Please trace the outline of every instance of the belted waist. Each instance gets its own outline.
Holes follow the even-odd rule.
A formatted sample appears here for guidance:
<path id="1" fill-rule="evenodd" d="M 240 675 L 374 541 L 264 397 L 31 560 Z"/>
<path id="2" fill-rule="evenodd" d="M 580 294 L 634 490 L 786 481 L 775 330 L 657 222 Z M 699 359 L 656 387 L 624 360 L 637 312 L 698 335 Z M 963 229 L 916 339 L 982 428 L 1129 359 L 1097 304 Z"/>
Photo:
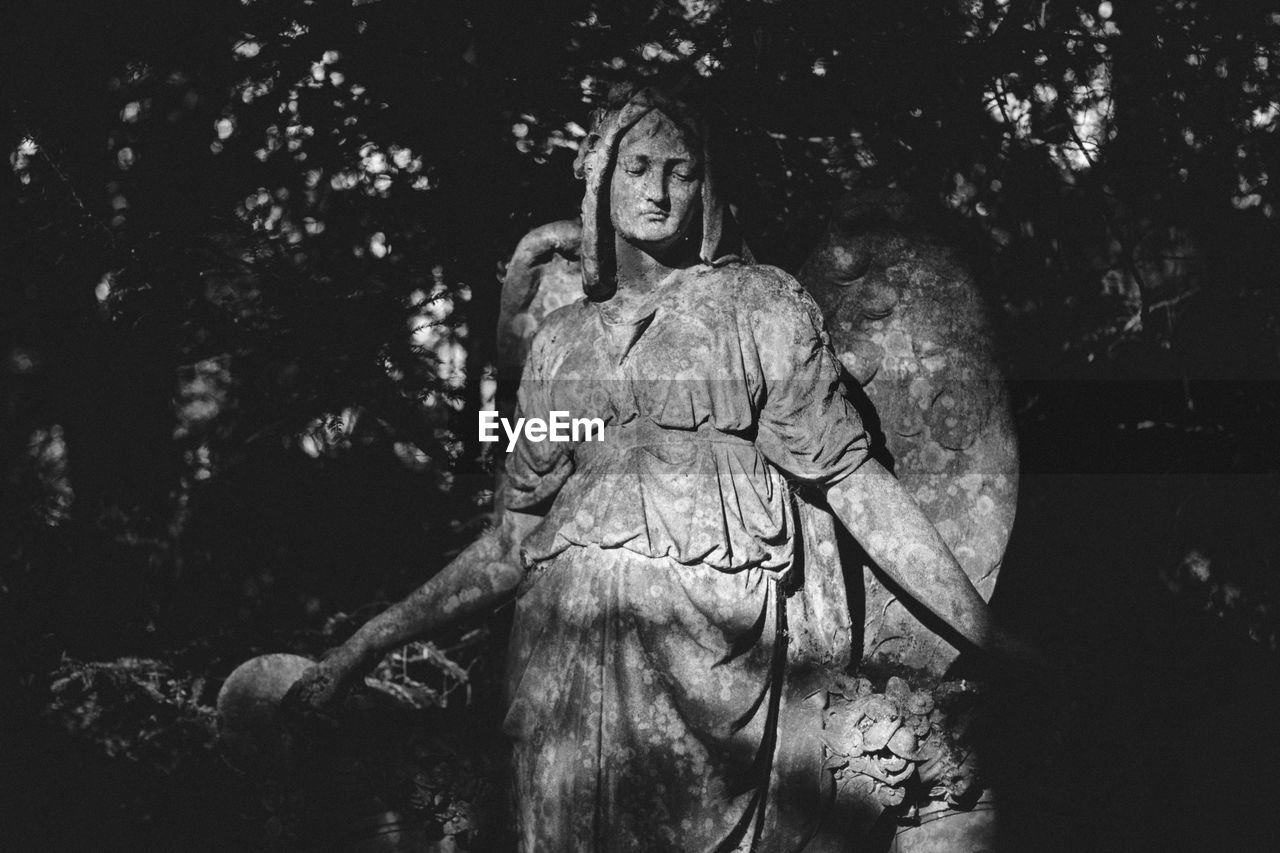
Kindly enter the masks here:
<path id="1" fill-rule="evenodd" d="M 603 439 L 580 443 L 576 449 L 578 456 L 593 455 L 597 452 L 616 452 L 645 447 L 674 444 L 723 444 L 755 448 L 754 440 L 742 436 L 723 432 L 705 424 L 696 429 L 682 429 L 659 426 L 646 418 L 639 418 L 628 423 L 607 425 L 603 433 Z"/>
<path id="2" fill-rule="evenodd" d="M 741 433 L 726 433 L 705 424 L 695 430 L 661 427 L 644 417 L 627 423 L 606 425 L 602 440 L 580 441 L 574 446 L 575 468 L 542 521 L 524 540 L 526 564 L 542 563 L 572 547 L 596 545 L 604 549 L 622 548 L 646 558 L 669 557 L 682 564 L 701 563 L 725 572 L 756 566 L 778 571 L 792 564 L 792 500 L 781 471 L 767 463 L 755 442 Z"/>

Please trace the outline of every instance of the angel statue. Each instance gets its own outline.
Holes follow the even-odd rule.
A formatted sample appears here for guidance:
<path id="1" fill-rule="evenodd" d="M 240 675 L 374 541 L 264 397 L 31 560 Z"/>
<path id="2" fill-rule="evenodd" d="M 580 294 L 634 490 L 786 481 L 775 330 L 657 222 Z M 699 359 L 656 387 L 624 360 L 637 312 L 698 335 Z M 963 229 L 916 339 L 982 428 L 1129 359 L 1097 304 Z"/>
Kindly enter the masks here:
<path id="1" fill-rule="evenodd" d="M 719 188 L 714 141 L 700 112 L 654 87 L 617 92 L 597 115 L 576 167 L 585 184 L 580 231 L 559 225 L 525 240 L 513 263 L 517 279 L 558 252 L 578 255 L 584 296 L 544 313 L 522 291 L 503 294 L 505 349 L 522 365 L 517 414 L 548 419 L 553 410 L 604 421 L 603 437 L 564 442 L 519 439 L 505 461 L 498 524 L 423 586 L 373 619 L 301 677 L 286 696 L 286 707 L 324 711 L 389 650 L 515 600 L 506 685 L 505 735 L 511 739 L 515 834 L 521 851 L 815 851 L 848 849 L 851 832 L 879 814 L 907 764 L 925 762 L 929 700 L 897 679 L 877 692 L 849 673 L 857 645 L 836 534 L 847 529 L 882 579 L 952 647 L 1021 660 L 1032 654 L 995 626 L 986 601 L 911 493 L 872 455 L 873 437 L 846 392 L 819 306 L 792 275 L 752 261 Z M 861 799 L 834 795 L 841 774 L 870 780 Z"/>

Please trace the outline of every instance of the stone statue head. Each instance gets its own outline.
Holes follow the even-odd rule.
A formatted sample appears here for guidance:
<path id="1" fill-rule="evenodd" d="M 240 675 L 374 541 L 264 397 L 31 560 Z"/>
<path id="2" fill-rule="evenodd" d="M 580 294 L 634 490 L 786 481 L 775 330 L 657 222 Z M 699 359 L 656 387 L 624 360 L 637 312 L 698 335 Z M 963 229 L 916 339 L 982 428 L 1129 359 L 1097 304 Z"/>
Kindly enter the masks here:
<path id="1" fill-rule="evenodd" d="M 581 253 L 584 289 L 590 300 L 608 299 L 616 290 L 614 246 L 615 234 L 650 253 L 666 252 L 684 240 L 695 244 L 700 261 L 714 265 L 743 254 L 740 236 L 715 181 L 715 161 L 706 122 L 691 106 L 653 87 L 623 91 L 595 115 L 592 128 L 580 150 L 574 171 L 587 182 L 582 206 L 583 230 Z"/>
<path id="2" fill-rule="evenodd" d="M 654 255 L 668 254 L 691 240 L 701 215 L 702 155 L 700 141 L 660 110 L 652 110 L 636 122 L 620 139 L 611 177 L 609 203 L 610 221 L 618 237 Z"/>

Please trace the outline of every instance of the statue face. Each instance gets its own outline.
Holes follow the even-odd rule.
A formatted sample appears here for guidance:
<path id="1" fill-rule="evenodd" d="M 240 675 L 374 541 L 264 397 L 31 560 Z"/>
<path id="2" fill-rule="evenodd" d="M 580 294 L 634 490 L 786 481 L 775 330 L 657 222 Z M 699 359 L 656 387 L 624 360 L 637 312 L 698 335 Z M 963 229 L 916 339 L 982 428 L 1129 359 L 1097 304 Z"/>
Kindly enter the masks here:
<path id="1" fill-rule="evenodd" d="M 701 211 L 702 164 L 697 145 L 666 115 L 654 109 L 626 132 L 619 144 L 610 190 L 611 221 L 617 234 L 628 242 L 651 253 L 664 252 L 683 238 L 697 220 Z"/>

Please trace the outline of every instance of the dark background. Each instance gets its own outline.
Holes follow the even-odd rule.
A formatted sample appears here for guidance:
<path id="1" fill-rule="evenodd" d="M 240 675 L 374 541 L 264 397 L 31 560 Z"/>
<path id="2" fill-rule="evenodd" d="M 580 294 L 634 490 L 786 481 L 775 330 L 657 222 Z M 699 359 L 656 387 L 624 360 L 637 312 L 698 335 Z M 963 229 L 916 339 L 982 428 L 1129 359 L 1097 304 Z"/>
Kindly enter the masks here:
<path id="1" fill-rule="evenodd" d="M 471 435 L 491 348 L 502 264 L 530 226 L 576 215 L 581 190 L 570 174 L 578 138 L 612 82 L 642 76 L 691 85 L 717 106 L 737 143 L 734 189 L 755 255 L 794 272 L 817 240 L 833 202 L 848 191 L 896 184 L 921 199 L 968 258 L 992 307 L 1013 386 L 1025 470 L 1019 516 L 995 606 L 1062 666 L 1052 685 L 997 684 L 991 729 L 1001 734 L 991 772 L 1009 813 L 1008 849 L 1042 849 L 1037 831 L 1078 850 L 1273 849 L 1277 842 L 1277 651 L 1280 640 L 1280 420 L 1280 237 L 1271 171 L 1280 170 L 1280 12 L 1261 2 L 1007 0 L 597 2 L 175 0 L 47 1 L 6 8 L 0 40 L 0 464 L 0 761 L 11 791 L 0 792 L 0 839 L 20 848 L 280 848 L 294 837 L 279 796 L 244 783 L 214 753 L 211 706 L 222 678 L 240 661 L 264 651 L 319 652 L 431 573 L 483 528 L 492 474 Z M 490 731 L 501 616 L 382 677 L 449 730 Z"/>

